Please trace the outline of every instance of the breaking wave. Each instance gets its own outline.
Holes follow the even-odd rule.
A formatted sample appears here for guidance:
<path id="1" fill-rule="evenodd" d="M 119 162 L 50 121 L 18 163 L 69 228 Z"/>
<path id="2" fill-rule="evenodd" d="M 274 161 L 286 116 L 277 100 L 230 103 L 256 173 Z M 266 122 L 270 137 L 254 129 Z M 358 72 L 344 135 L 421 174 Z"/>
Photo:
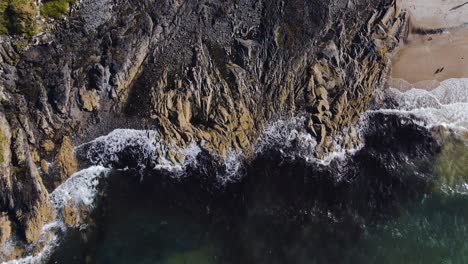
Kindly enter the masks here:
<path id="1" fill-rule="evenodd" d="M 307 132 L 304 124 L 306 119 L 304 114 L 287 120 L 279 120 L 266 125 L 255 148 L 255 154 L 258 155 L 266 153 L 273 150 L 280 152 L 283 158 L 291 160 L 300 159 L 310 163 L 326 166 L 335 160 L 342 160 L 347 158 L 363 147 L 363 144 L 357 144 L 350 148 L 346 148 L 342 147 L 345 142 L 351 142 L 352 138 L 356 139 L 361 137 L 365 130 L 367 121 L 365 118 L 360 120 L 360 122 L 352 127 L 347 127 L 334 136 L 332 144 L 335 150 L 326 154 L 324 157 L 318 158 L 315 155 L 319 147 L 316 140 L 310 133 Z"/>
<path id="2" fill-rule="evenodd" d="M 295 154 L 301 155 L 306 157 L 313 156 L 315 148 L 317 144 L 316 140 L 310 134 L 306 132 L 304 127 L 305 117 L 301 116 L 291 118 L 288 120 L 280 120 L 266 125 L 255 149 L 255 153 L 258 154 L 271 150 L 272 146 L 276 147 L 282 154 L 291 158 L 295 158 Z"/>
<path id="3" fill-rule="evenodd" d="M 464 130 L 468 129 L 468 78 L 462 79 L 452 79 L 441 82 L 440 86 L 433 90 L 428 91 L 414 88 L 403 93 L 397 89 L 391 88 L 386 91 L 385 97 L 392 101 L 391 105 L 383 109 L 376 110 L 371 112 L 377 112 L 401 115 L 406 116 L 413 116 L 419 118 L 423 121 L 423 125 L 428 128 L 432 128 L 438 126 L 443 126 L 451 129 L 460 130 Z"/>
<path id="4" fill-rule="evenodd" d="M 223 185 L 230 183 L 239 181 L 244 173 L 243 170 L 244 168 L 242 159 L 243 153 L 239 151 L 230 150 L 224 159 L 223 170 L 217 173 L 216 176 L 218 182 Z"/>
<path id="5" fill-rule="evenodd" d="M 163 170 L 171 172 L 181 172 L 183 168 L 196 162 L 196 156 L 202 151 L 196 143 L 192 143 L 183 149 L 173 146 L 165 144 L 162 140 L 157 131 L 151 130 L 116 129 L 107 135 L 99 137 L 87 143 L 81 145 L 76 148 L 77 154 L 92 164 L 116 168 L 132 168 L 142 170 L 146 169 Z M 167 157 L 173 157 L 169 160 Z"/>
<path id="6" fill-rule="evenodd" d="M 109 174 L 110 170 L 101 166 L 93 166 L 80 171 L 74 174 L 62 184 L 53 191 L 49 196 L 50 202 L 55 212 L 55 220 L 47 224 L 43 227 L 39 243 L 44 245 L 42 250 L 37 254 L 20 259 L 4 262 L 4 264 L 30 264 L 43 263 L 53 252 L 59 244 L 61 239 L 68 228 L 63 215 L 64 206 L 68 206 L 73 210 L 79 210 L 83 205 L 88 211 L 92 211 L 94 207 L 96 195 L 98 191 L 98 186 L 101 180 Z M 4 251 L 13 250 L 13 242 L 9 241 Z"/>

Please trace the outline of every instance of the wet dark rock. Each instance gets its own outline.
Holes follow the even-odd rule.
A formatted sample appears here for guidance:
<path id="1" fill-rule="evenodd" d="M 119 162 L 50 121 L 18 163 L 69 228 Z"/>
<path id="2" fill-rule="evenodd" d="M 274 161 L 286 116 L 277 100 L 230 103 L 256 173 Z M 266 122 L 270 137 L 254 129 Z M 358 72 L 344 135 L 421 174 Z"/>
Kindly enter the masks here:
<path id="1" fill-rule="evenodd" d="M 106 80 L 107 72 L 106 74 L 106 69 L 100 64 L 95 64 L 91 69 L 89 73 L 89 86 L 92 88 L 100 90 L 104 90 L 108 80 Z"/>

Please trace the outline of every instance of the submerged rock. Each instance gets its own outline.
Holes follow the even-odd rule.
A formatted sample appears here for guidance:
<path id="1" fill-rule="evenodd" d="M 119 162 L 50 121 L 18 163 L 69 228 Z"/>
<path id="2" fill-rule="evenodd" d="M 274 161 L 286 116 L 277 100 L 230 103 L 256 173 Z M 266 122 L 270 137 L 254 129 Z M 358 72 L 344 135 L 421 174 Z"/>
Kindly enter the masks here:
<path id="1" fill-rule="evenodd" d="M 450 135 L 446 135 L 445 138 L 446 143 L 444 145 L 435 162 L 435 172 L 439 177 L 439 185 L 443 191 L 454 192 L 462 192 L 464 193 L 468 191 L 468 187 L 466 183 L 468 178 L 468 149 L 466 141 L 466 138 L 461 138 L 458 136 Z"/>

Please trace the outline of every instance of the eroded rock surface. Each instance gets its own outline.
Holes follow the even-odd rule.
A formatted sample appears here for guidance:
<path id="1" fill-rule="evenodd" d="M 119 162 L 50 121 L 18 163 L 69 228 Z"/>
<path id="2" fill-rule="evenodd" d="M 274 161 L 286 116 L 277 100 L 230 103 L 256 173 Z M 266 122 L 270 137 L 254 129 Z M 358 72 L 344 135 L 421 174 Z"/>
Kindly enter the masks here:
<path id="1" fill-rule="evenodd" d="M 120 1 L 84 0 L 66 21 L 58 22 L 55 30 L 35 39 L 36 45 L 18 46 L 18 40 L 4 36 L 0 38 L 0 94 L 1 102 L 0 125 L 0 212 L 4 212 L 17 228 L 12 231 L 22 242 L 35 243 L 38 239 L 38 229 L 52 217 L 47 194 L 78 169 L 79 165 L 72 151 L 74 146 L 124 125 L 126 120 L 135 119 L 142 120 L 129 128 L 154 128 L 165 144 L 181 149 L 194 142 L 213 156 L 222 159 L 229 151 L 242 152 L 246 163 L 252 155 L 256 142 L 265 125 L 280 118 L 305 115 L 305 125 L 318 144 L 314 155 L 319 158 L 334 150 L 336 146 L 351 148 L 360 140 L 351 136 L 337 141 L 335 136 L 349 130 L 371 103 L 375 90 L 381 88 L 386 78 L 389 65 L 388 55 L 398 44 L 399 37 L 406 26 L 406 15 L 395 1 L 376 1 L 372 0 L 344 1 L 340 0 L 286 1 L 271 0 L 203 1 L 126 0 Z M 174 164 L 182 162 L 184 158 L 175 151 L 154 154 Z M 12 238 L 1 232 L 0 243 Z M 9 230 L 0 223 L 2 230 Z"/>

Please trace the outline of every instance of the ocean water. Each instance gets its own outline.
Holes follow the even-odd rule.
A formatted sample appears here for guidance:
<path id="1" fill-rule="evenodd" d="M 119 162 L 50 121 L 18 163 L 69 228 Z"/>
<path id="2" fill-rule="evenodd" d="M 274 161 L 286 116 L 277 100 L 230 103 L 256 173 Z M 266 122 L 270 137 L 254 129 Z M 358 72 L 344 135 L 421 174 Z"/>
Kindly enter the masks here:
<path id="1" fill-rule="evenodd" d="M 157 131 L 118 131 L 95 140 L 78 151 L 90 161 L 90 168 L 75 175 L 55 191 L 51 198 L 58 211 L 70 199 L 90 208 L 90 223 L 79 228 L 67 228 L 59 218 L 48 228 L 55 231 L 55 237 L 40 256 L 30 258 L 19 263 L 152 263 L 171 264 L 266 263 L 270 264 L 303 263 L 425 263 L 468 263 L 468 131 L 468 79 L 446 80 L 434 91 L 412 90 L 404 93 L 390 88 L 383 95 L 383 105 L 364 114 L 361 123 L 353 129 L 363 140 L 363 144 L 350 151 L 339 150 L 323 160 L 317 160 L 312 155 L 316 142 L 302 130 L 302 118 L 278 121 L 267 127 L 256 150 L 256 157 L 250 165 L 240 164 L 241 153 L 231 153 L 227 163 L 219 170 L 195 144 L 183 151 L 187 162 L 175 166 L 168 161 L 153 161 L 151 157 L 167 148 L 156 141 Z"/>
<path id="2" fill-rule="evenodd" d="M 401 149 L 404 155 L 398 156 L 388 153 L 374 156 L 374 150 L 366 149 L 356 154 L 355 158 L 346 167 L 349 174 L 337 180 L 332 177 L 339 165 L 332 163 L 333 171 L 326 167 L 320 168 L 303 160 L 285 161 L 280 153 L 273 153 L 257 158 L 241 181 L 223 186 L 210 182 L 206 178 L 193 176 L 181 179 L 177 179 L 161 174 L 148 174 L 143 178 L 128 172 L 113 172 L 104 188 L 105 196 L 101 198 L 94 217 L 95 224 L 85 230 L 69 232 L 48 263 L 379 263 L 466 263 L 468 259 L 468 197 L 461 188 L 466 171 L 468 149 L 456 142 L 447 144 L 439 154 L 438 150 L 429 150 L 419 155 L 407 149 Z M 429 143 L 423 140 L 415 143 L 416 149 Z M 365 164 L 368 169 L 359 169 Z"/>

